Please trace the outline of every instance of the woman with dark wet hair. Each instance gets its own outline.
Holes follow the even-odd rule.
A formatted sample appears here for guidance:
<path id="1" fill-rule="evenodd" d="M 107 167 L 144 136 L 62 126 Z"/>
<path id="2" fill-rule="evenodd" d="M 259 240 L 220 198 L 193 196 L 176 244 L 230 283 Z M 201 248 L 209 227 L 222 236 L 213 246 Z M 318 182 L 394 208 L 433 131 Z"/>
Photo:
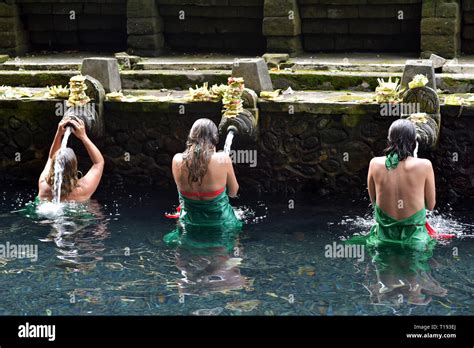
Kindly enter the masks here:
<path id="1" fill-rule="evenodd" d="M 436 241 L 430 234 L 434 233 L 426 220 L 426 210 L 433 210 L 435 206 L 435 181 L 432 165 L 429 160 L 417 158 L 414 154 L 417 146 L 417 138 L 415 126 L 409 121 L 404 119 L 400 119 L 392 123 L 388 135 L 388 145 L 385 151 L 385 156 L 373 158 L 370 162 L 368 176 L 368 189 L 370 198 L 374 208 L 375 224 L 367 235 L 353 237 L 348 240 L 348 244 L 364 244 L 372 258 L 372 264 L 376 267 L 378 282 L 374 292 L 377 296 L 400 292 L 405 293 L 409 304 L 426 305 L 431 301 L 430 295 L 444 296 L 447 292 L 442 287 L 433 285 L 426 276 L 429 272 L 428 262 L 432 256 L 432 251 Z"/>
<path id="2" fill-rule="evenodd" d="M 242 224 L 237 218 L 229 202 L 229 197 L 236 197 L 239 187 L 234 172 L 231 159 L 227 153 L 215 151 L 218 143 L 218 131 L 216 126 L 210 119 L 199 119 L 193 125 L 188 136 L 185 152 L 174 155 L 172 163 L 173 176 L 177 186 L 180 204 L 180 209 L 177 228 L 172 232 L 166 235 L 164 239 L 167 244 L 171 246 L 181 245 L 189 247 L 208 248 L 213 246 L 229 248 L 233 243 L 234 236 L 240 231 Z"/>
<path id="3" fill-rule="evenodd" d="M 373 158 L 370 162 L 368 176 L 368 190 L 371 202 L 374 206 L 374 212 L 376 223 L 372 228 L 370 234 L 362 238 L 368 246 L 390 245 L 396 245 L 415 250 L 426 250 L 430 248 L 434 241 L 428 233 L 426 226 L 426 210 L 433 210 L 435 205 L 435 181 L 432 165 L 429 160 L 414 157 L 414 153 L 417 143 L 415 126 L 409 121 L 402 118 L 392 123 L 388 135 L 388 145 L 385 151 L 385 156 Z"/>

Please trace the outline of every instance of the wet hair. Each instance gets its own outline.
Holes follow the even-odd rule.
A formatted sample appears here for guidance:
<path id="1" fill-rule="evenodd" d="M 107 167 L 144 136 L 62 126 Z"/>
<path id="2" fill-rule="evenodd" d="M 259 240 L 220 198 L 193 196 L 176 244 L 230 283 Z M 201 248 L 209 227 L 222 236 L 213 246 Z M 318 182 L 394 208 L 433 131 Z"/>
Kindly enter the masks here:
<path id="1" fill-rule="evenodd" d="M 384 152 L 386 156 L 387 155 L 393 152 L 397 153 L 400 161 L 405 160 L 409 156 L 413 156 L 414 151 L 416 147 L 417 136 L 415 127 L 411 121 L 404 119 L 399 119 L 392 123 L 389 129 L 388 136 L 388 140 L 387 147 Z"/>
<path id="2" fill-rule="evenodd" d="M 66 197 L 77 187 L 78 177 L 77 164 L 77 160 L 76 156 L 74 152 L 71 148 L 65 148 L 57 151 L 54 155 L 52 159 L 51 166 L 48 174 L 45 181 L 49 184 L 52 190 L 54 186 L 54 169 L 56 161 L 63 161 L 64 167 L 63 178 L 61 188 L 61 197 Z"/>
<path id="3" fill-rule="evenodd" d="M 186 144 L 186 149 L 183 153 L 183 161 L 188 171 L 188 179 L 189 183 L 195 183 L 202 184 L 202 180 L 207 172 L 209 162 L 219 141 L 217 126 L 210 120 L 206 118 L 202 118 L 195 121 L 195 122 L 190 130 Z"/>

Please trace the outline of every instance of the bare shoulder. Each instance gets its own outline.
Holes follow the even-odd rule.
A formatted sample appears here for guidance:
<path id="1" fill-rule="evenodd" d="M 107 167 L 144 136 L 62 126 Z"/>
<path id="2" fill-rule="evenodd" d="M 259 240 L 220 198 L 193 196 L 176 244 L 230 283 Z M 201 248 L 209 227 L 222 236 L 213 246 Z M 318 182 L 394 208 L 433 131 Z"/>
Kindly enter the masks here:
<path id="1" fill-rule="evenodd" d="M 372 168 L 376 168 L 380 166 L 385 166 L 385 156 L 380 156 L 382 157 L 375 157 L 371 159 L 369 166 Z"/>
<path id="2" fill-rule="evenodd" d="M 174 155 L 172 162 L 175 164 L 179 164 L 183 162 L 183 155 L 182 153 L 178 153 Z"/>
<path id="3" fill-rule="evenodd" d="M 415 166 L 421 169 L 421 170 L 428 171 L 433 169 L 432 164 L 430 160 L 421 158 L 415 158 Z"/>
<path id="4" fill-rule="evenodd" d="M 215 152 L 212 157 L 212 159 L 214 162 L 221 163 L 231 163 L 231 159 L 229 155 L 226 153 L 222 151 L 218 152 Z"/>

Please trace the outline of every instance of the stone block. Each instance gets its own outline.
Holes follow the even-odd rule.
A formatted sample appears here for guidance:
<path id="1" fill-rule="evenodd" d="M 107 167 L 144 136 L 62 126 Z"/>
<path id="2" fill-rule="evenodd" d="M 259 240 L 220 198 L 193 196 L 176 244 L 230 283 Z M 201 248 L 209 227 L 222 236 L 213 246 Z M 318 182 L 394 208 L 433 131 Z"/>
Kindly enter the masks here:
<path id="1" fill-rule="evenodd" d="M 17 16 L 18 14 L 18 9 L 17 5 L 10 4 L 4 3 L 0 3 L 0 17 L 10 17 Z"/>
<path id="2" fill-rule="evenodd" d="M 158 17 L 159 15 L 157 7 L 155 1 L 143 0 L 127 0 L 127 18 L 139 18 L 154 17 Z"/>
<path id="3" fill-rule="evenodd" d="M 433 61 L 429 60 L 407 60 L 405 66 L 402 78 L 401 85 L 403 89 L 403 87 L 408 88 L 408 83 L 412 81 L 415 76 L 419 74 L 425 75 L 429 81 L 427 86 L 432 88 L 436 91 L 436 81 L 433 63 Z"/>
<path id="4" fill-rule="evenodd" d="M 459 33 L 459 19 L 449 18 L 423 18 L 421 22 L 421 34 L 432 35 L 450 35 L 450 34 L 454 35 Z"/>
<path id="5" fill-rule="evenodd" d="M 0 32 L 3 33 L 11 31 L 16 31 L 20 29 L 21 28 L 21 24 L 19 18 L 20 17 L 0 17 Z"/>
<path id="6" fill-rule="evenodd" d="M 385 19 L 373 19 L 369 20 L 363 19 L 350 19 L 349 22 L 349 32 L 352 34 L 363 34 L 386 35 L 398 35 L 401 31 L 400 25 L 401 26 L 400 22 L 395 19 L 391 20 Z"/>
<path id="7" fill-rule="evenodd" d="M 437 69 L 443 67 L 443 66 L 447 61 L 446 59 L 442 57 L 435 54 L 431 54 L 430 58 L 429 58 L 433 63 L 434 70 L 435 69 Z"/>
<path id="8" fill-rule="evenodd" d="M 235 59 L 233 64 L 232 75 L 234 77 L 240 77 L 244 78 L 244 82 L 246 87 L 252 89 L 258 94 L 262 91 L 272 91 L 273 89 L 272 83 L 270 77 L 267 66 L 263 58 L 246 58 L 244 59 Z"/>
<path id="9" fill-rule="evenodd" d="M 126 16 L 126 14 L 127 8 L 125 4 L 113 4 L 107 3 L 109 4 L 101 4 L 101 8 L 100 13 L 103 15 L 113 15 L 113 16 L 117 15 L 121 15 Z"/>
<path id="10" fill-rule="evenodd" d="M 418 20 L 421 16 L 419 6 L 405 5 L 392 5 L 394 4 L 382 6 L 378 5 L 366 6 L 368 5 L 359 6 L 359 18 L 387 18 L 398 19 L 399 11 L 403 11 L 403 18 L 404 20 L 417 18 Z"/>
<path id="11" fill-rule="evenodd" d="M 72 14 L 72 10 L 76 16 L 83 13 L 83 5 L 80 3 L 66 4 L 68 3 L 53 3 L 52 12 L 52 14 L 56 15 L 57 14 L 71 15 Z"/>
<path id="12" fill-rule="evenodd" d="M 163 22 L 161 19 L 154 17 L 147 18 L 129 18 L 127 21 L 127 34 L 143 35 L 150 34 L 155 34 L 163 31 Z"/>
<path id="13" fill-rule="evenodd" d="M 102 85 L 107 93 L 114 91 L 119 91 L 122 89 L 120 76 L 118 63 L 116 58 L 108 58 L 98 57 L 96 58 L 85 58 L 82 63 L 81 72 L 84 75 L 88 75 L 98 80 Z"/>
<path id="14" fill-rule="evenodd" d="M 359 17 L 359 15 L 358 6 L 340 6 L 338 7 L 328 7 L 327 11 L 328 17 L 328 18 L 333 19 L 357 18 Z"/>
<path id="15" fill-rule="evenodd" d="M 434 1 L 424 1 L 422 5 L 422 17 L 425 18 L 431 18 L 436 16 L 436 10 L 437 0 L 432 0 Z"/>
<path id="16" fill-rule="evenodd" d="M 264 17 L 287 17 L 293 14 L 298 13 L 298 4 L 296 0 L 265 0 L 264 5 Z"/>
<path id="17" fill-rule="evenodd" d="M 39 3 L 35 4 L 33 3 L 30 3 L 26 4 L 22 4 L 21 7 L 22 12 L 26 14 L 51 14 L 52 12 L 52 4 L 43 3 Z"/>
<path id="18" fill-rule="evenodd" d="M 0 47 L 5 48 L 11 48 L 16 46 L 17 42 L 17 32 L 4 32 L 0 33 Z"/>
<path id="19" fill-rule="evenodd" d="M 301 6 L 300 9 L 300 17 L 303 18 L 327 18 L 328 16 L 327 7 L 325 6 Z"/>
<path id="20" fill-rule="evenodd" d="M 86 14 L 96 14 L 96 15 L 101 13 L 101 5 L 97 3 L 85 3 L 83 9 L 83 13 Z"/>
<path id="21" fill-rule="evenodd" d="M 148 50 L 152 51 L 156 49 L 161 49 L 164 44 L 164 38 L 162 34 L 156 34 L 152 35 L 128 35 L 128 46 L 134 49 Z"/>
<path id="22" fill-rule="evenodd" d="M 460 11 L 459 4 L 454 2 L 448 3 L 442 3 L 444 2 L 437 4 L 436 9 L 436 17 L 447 18 L 455 18 L 459 16 L 460 16 Z"/>
<path id="23" fill-rule="evenodd" d="M 349 33 L 349 22 L 347 21 L 321 19 L 319 20 L 310 20 L 312 21 L 307 20 L 302 23 L 302 33 L 321 34 L 325 33 L 328 34 L 345 34 Z"/>
<path id="24" fill-rule="evenodd" d="M 301 22 L 299 18 L 290 19 L 286 17 L 265 17 L 263 21 L 263 34 L 266 36 L 295 36 L 301 34 Z"/>

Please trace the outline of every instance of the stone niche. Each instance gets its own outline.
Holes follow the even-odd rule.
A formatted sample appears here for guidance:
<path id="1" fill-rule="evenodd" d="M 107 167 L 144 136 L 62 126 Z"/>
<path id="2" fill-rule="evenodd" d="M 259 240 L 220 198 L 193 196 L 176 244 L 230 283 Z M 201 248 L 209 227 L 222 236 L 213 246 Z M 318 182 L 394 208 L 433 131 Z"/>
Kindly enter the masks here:
<path id="1" fill-rule="evenodd" d="M 303 47 L 305 51 L 317 52 L 322 51 L 334 52 L 340 51 L 413 52 L 418 52 L 420 48 L 420 25 L 422 5 L 422 0 L 375 0 L 369 1 L 363 0 L 328 1 L 298 0 L 303 40 Z"/>
<path id="2" fill-rule="evenodd" d="M 28 0 L 15 0 L 19 7 L 21 19 L 29 37 L 30 50 L 78 50 L 109 51 L 114 52 L 125 50 L 127 46 L 127 27 L 126 0 L 91 0 L 85 1 L 77 0 L 67 1 L 41 0 L 34 1 Z"/>
<path id="3" fill-rule="evenodd" d="M 164 34 L 166 46 L 176 51 L 197 52 L 203 51 L 228 52 L 243 54 L 262 54 L 265 50 L 265 38 L 262 32 L 263 10 L 264 0 L 202 0 L 198 1 L 180 0 L 156 0 L 159 12 L 164 22 Z"/>

